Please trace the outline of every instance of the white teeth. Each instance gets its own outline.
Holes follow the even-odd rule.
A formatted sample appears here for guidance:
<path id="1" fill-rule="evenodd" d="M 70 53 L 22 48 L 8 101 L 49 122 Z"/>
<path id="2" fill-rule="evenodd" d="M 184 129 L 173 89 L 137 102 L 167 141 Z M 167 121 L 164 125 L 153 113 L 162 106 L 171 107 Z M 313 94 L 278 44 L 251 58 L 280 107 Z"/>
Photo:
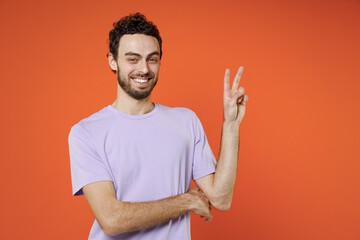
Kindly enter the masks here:
<path id="1" fill-rule="evenodd" d="M 134 79 L 136 82 L 143 83 L 147 82 L 149 80 L 141 79 Z"/>

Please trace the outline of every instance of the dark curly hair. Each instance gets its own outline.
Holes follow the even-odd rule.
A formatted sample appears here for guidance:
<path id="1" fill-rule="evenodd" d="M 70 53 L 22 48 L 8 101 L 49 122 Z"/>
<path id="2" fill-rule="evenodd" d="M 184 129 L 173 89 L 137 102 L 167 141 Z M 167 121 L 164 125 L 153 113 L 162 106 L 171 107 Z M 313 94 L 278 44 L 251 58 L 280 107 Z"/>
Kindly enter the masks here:
<path id="1" fill-rule="evenodd" d="M 155 37 L 158 41 L 160 48 L 160 60 L 162 56 L 162 40 L 159 32 L 155 24 L 150 21 L 148 21 L 144 15 L 138 12 L 138 13 L 128 15 L 122 18 L 118 22 L 114 22 L 113 25 L 114 28 L 109 32 L 109 50 L 115 59 L 116 60 L 118 56 L 118 50 L 120 39 L 123 35 L 128 34 L 143 34 Z"/>

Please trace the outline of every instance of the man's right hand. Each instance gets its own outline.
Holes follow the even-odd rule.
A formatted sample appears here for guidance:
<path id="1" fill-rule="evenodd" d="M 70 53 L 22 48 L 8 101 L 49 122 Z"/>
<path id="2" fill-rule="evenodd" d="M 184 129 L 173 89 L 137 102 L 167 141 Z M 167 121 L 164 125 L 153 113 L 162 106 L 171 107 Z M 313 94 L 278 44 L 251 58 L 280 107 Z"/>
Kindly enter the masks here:
<path id="1" fill-rule="evenodd" d="M 211 205 L 208 199 L 204 193 L 200 191 L 199 187 L 196 187 L 192 189 L 187 193 L 192 198 L 191 203 L 191 211 L 198 215 L 200 215 L 201 218 L 205 217 L 205 222 L 210 222 L 212 218 L 211 211 Z"/>

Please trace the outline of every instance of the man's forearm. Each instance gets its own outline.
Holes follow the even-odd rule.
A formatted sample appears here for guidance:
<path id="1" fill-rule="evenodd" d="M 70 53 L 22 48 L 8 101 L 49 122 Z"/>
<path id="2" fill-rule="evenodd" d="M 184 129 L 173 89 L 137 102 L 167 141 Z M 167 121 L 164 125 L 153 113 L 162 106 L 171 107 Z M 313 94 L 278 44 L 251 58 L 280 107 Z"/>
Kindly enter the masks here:
<path id="1" fill-rule="evenodd" d="M 106 226 L 102 226 L 104 233 L 111 236 L 119 234 L 123 232 L 134 231 L 153 226 L 170 220 L 182 216 L 188 211 L 192 210 L 191 201 L 191 197 L 186 193 L 177 196 L 159 200 L 157 201 L 141 203 L 136 203 L 122 202 L 115 200 L 111 203 L 113 211 L 107 222 Z"/>
<path id="2" fill-rule="evenodd" d="M 213 187 L 218 199 L 220 199 L 221 205 L 225 205 L 225 209 L 229 208 L 232 200 L 236 177 L 238 161 L 239 143 L 239 125 L 234 122 L 224 122 L 222 127 L 222 131 L 220 153 L 216 171 L 214 175 Z"/>

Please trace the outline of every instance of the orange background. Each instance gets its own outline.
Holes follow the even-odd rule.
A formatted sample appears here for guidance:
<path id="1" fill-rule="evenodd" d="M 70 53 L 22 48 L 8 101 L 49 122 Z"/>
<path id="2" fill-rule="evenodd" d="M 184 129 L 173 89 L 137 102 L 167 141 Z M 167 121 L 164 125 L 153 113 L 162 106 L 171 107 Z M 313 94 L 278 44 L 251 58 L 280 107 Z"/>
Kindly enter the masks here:
<path id="1" fill-rule="evenodd" d="M 301 240 L 317 239 L 360 240 L 360 161 L 359 147 L 360 37 L 360 0 L 334 1 L 144 1 L 20 1 L 0 0 L 0 64 L 2 125 L 1 150 L 1 202 L 0 239 L 86 239 L 94 219 L 84 197 L 73 197 L 71 193 L 70 165 L 67 140 L 70 127 L 82 119 L 112 103 L 116 97 L 116 77 L 110 70 L 106 59 L 108 34 L 114 21 L 129 13 L 140 11 L 158 26 L 164 42 L 162 65 L 158 84 L 153 92 L 153 101 L 166 105 L 187 107 L 195 111 L 202 122 L 215 156 L 218 156 L 222 118 L 222 97 L 223 77 L 226 66 L 231 69 L 231 80 L 240 64 L 246 67 L 241 82 L 249 96 L 246 114 L 240 129 L 241 144 L 239 165 L 235 194 L 231 209 L 225 213 L 214 210 L 212 223 L 205 224 L 198 216 L 192 215 L 192 239 Z"/>

